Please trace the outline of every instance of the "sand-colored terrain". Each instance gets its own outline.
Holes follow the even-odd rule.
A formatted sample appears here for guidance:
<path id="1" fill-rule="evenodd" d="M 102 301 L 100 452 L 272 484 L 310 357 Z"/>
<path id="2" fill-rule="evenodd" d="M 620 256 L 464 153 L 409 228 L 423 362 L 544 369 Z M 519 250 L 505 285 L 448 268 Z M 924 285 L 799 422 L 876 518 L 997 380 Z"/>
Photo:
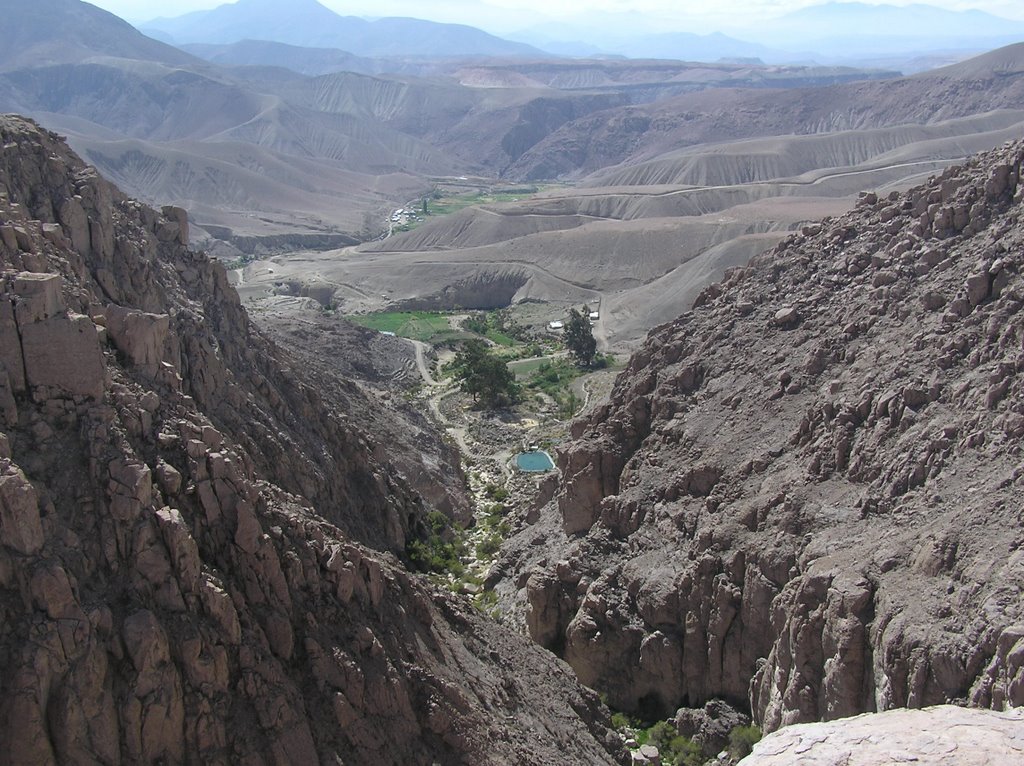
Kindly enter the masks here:
<path id="1" fill-rule="evenodd" d="M 742 264 L 804 223 L 846 211 L 863 189 L 887 192 L 917 184 L 973 151 L 1024 134 L 1024 110 L 1003 110 L 924 126 L 905 126 L 807 136 L 776 136 L 677 150 L 647 162 L 593 174 L 574 188 L 551 191 L 514 203 L 478 205 L 429 221 L 414 230 L 357 247 L 323 253 L 306 252 L 250 265 L 244 272 L 243 296 L 254 301 L 279 293 L 320 295 L 346 312 L 374 311 L 389 307 L 452 309 L 493 307 L 534 300 L 550 305 L 551 319 L 561 318 L 568 306 L 588 301 L 602 306 L 602 340 L 605 348 L 623 350 L 641 339 L 649 329 L 686 311 L 699 291 L 729 267 Z"/>

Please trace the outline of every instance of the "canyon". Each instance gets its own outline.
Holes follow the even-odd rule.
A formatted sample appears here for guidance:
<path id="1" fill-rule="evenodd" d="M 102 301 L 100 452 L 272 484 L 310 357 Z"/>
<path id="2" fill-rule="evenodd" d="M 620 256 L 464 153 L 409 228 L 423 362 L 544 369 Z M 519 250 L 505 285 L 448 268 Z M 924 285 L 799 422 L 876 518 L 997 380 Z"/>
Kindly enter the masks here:
<path id="1" fill-rule="evenodd" d="M 343 18 L 310 0 L 294 7 L 282 40 L 235 40 L 231 14 L 256 9 L 253 33 L 279 22 L 288 4 L 255 0 L 151 27 L 190 38 L 178 49 L 78 0 L 0 1 L 12 37 L 0 54 L 0 130 L 0 763 L 384 763 L 443 764 L 658 763 L 643 739 L 659 726 L 685 738 L 692 758 L 737 763 L 731 733 L 766 734 L 744 763 L 875 764 L 906 754 L 956 766 L 1019 757 L 1024 685 L 1023 389 L 1024 350 L 1024 42 L 914 73 L 828 64 L 557 57 L 462 26 Z M 474 411 L 446 370 L 466 321 L 505 320 L 524 367 L 566 357 L 551 323 L 583 304 L 606 368 L 573 383 L 565 415 L 550 394 L 532 392 L 534 410 Z M 445 336 L 432 345 L 350 322 L 397 311 L 442 312 Z M 424 549 L 469 541 L 457 566 L 481 568 L 474 582 L 424 564 Z M 556 468 L 535 478 L 510 467 L 541 432 Z M 450 55 L 391 45 L 398 33 L 449 41 Z M 323 33 L 317 49 L 302 44 L 309 19 Z M 365 47 L 335 48 L 356 29 Z"/>
<path id="2" fill-rule="evenodd" d="M 0 440 L 0 675 L 3 679 L 0 737 L 6 763 L 140 762 L 267 763 L 363 762 L 544 763 L 564 757 L 587 763 L 615 763 L 620 744 L 595 693 L 581 687 L 564 664 L 407 571 L 394 556 L 430 510 L 466 511 L 457 466 L 425 465 L 408 440 L 428 430 L 409 412 L 384 412 L 353 384 L 337 379 L 330 401 L 295 373 L 295 362 L 248 321 L 221 265 L 187 249 L 187 220 L 180 209 L 153 210 L 125 197 L 72 154 L 57 137 L 18 117 L 0 117 L 0 226 L 3 436 Z M 437 485 L 429 507 L 416 486 Z"/>

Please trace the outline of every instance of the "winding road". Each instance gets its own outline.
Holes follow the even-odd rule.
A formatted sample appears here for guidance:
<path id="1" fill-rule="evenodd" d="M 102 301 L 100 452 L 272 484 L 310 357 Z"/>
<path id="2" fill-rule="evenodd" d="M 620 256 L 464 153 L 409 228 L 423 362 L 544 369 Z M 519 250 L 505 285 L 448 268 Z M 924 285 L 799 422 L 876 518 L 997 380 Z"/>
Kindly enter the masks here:
<path id="1" fill-rule="evenodd" d="M 471 455 L 472 451 L 467 440 L 467 429 L 454 423 L 444 415 L 440 406 L 441 400 L 455 392 L 454 386 L 445 384 L 435 379 L 432 373 L 426 356 L 432 347 L 423 342 L 407 339 L 413 346 L 415 354 L 415 363 L 421 377 L 428 390 L 427 406 L 446 432 L 450 434 L 464 455 Z"/>

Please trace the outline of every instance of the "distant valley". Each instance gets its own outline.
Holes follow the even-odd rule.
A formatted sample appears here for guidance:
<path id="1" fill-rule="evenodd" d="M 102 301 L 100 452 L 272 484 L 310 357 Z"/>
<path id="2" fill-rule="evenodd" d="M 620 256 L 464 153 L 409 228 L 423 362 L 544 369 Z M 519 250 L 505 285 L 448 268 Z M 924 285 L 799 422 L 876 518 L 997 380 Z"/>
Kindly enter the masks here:
<path id="1" fill-rule="evenodd" d="M 574 303 L 591 300 L 605 306 L 603 346 L 629 348 L 653 326 L 676 316 L 708 281 L 810 220 L 845 211 L 863 188 L 899 189 L 963 157 L 1020 135 L 1024 124 L 1024 46 L 1012 46 L 951 66 L 902 78 L 896 70 L 798 64 L 559 58 L 455 25 L 344 18 L 311 0 L 300 5 L 252 0 L 141 26 L 183 45 L 180 49 L 144 36 L 112 15 L 73 0 L 47 0 L 58 23 L 42 24 L 23 5 L 6 0 L 4 11 L 19 30 L 19 45 L 0 54 L 0 110 L 24 113 L 68 136 L 73 147 L 110 179 L 142 199 L 185 207 L 192 217 L 194 242 L 236 266 L 247 300 L 275 306 L 280 295 L 318 294 L 347 313 L 391 308 L 487 308 L 526 300 L 547 303 L 553 320 Z M 392 211 L 443 193 L 499 191 L 519 186 L 549 189 L 500 204 L 471 205 L 450 216 L 432 216 L 407 234 L 388 225 Z M 379 39 L 434 41 L 447 52 L 373 43 Z M 244 39 L 272 31 L 277 41 Z"/>

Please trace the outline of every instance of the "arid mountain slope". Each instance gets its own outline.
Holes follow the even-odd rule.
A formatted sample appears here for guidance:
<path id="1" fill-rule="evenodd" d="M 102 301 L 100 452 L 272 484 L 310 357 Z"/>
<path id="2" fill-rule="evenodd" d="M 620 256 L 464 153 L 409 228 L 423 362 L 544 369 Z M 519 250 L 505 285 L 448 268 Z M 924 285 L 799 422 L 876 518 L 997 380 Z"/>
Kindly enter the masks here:
<path id="1" fill-rule="evenodd" d="M 70 229 L 70 243 L 94 259 L 91 303 L 78 308 L 83 315 L 101 314 L 103 302 L 132 303 L 137 310 L 174 318 L 169 331 L 154 330 L 147 353 L 160 355 L 182 378 L 181 388 L 225 434 L 246 445 L 261 476 L 316 504 L 320 513 L 362 543 L 401 552 L 411 525 L 423 511 L 415 486 L 402 477 L 424 475 L 424 466 L 415 459 L 417 450 L 395 450 L 395 461 L 385 451 L 367 448 L 367 435 L 376 433 L 401 444 L 415 438 L 428 439 L 425 453 L 444 452 L 421 417 L 402 407 L 393 419 L 383 417 L 357 385 L 344 386 L 329 406 L 312 386 L 306 385 L 289 370 L 295 365 L 252 327 L 221 267 L 196 256 L 197 266 L 175 268 L 153 257 L 139 257 L 146 240 L 127 231 L 115 237 L 122 209 L 130 211 L 136 206 L 45 133 L 45 145 L 56 157 L 54 166 L 68 175 L 48 185 L 42 172 L 21 172 L 20 142 L 31 145 L 35 137 L 29 125 L 7 117 L 4 125 L 17 138 L 5 152 L 4 183 L 9 199 L 26 207 L 25 215 Z M 448 512 L 458 516 L 467 509 L 459 484 L 456 455 L 447 453 L 448 464 L 427 482 L 448 485 Z M 165 238 L 175 231 L 187 237 L 187 226 L 163 228 Z M 91 201 L 76 186 L 93 188 Z M 351 411 L 345 417 L 333 407 Z"/>
<path id="2" fill-rule="evenodd" d="M 18 117 L 0 117 L 0 750 L 8 762 L 319 763 L 613 763 L 618 745 L 595 694 L 579 688 L 564 665 L 407 573 L 391 555 L 359 545 L 366 542 L 398 547 L 428 509 L 415 492 L 415 476 L 442 484 L 444 466 L 426 465 L 403 445 L 411 438 L 429 452 L 434 435 L 413 417 L 383 414 L 354 385 L 330 381 L 330 402 L 299 376 L 297 361 L 265 339 L 249 322 L 220 266 L 186 249 L 187 223 L 182 211 L 168 207 L 162 215 L 124 197 L 71 154 L 57 137 Z"/>
<path id="3" fill-rule="evenodd" d="M 464 171 L 466 166 L 414 137 L 355 113 L 327 114 L 289 104 L 273 93 L 262 92 L 211 68 L 199 71 L 128 62 L 25 69 L 7 73 L 0 85 L 0 102 L 6 108 L 32 114 L 64 133 L 102 172 L 146 199 L 172 201 L 193 211 L 199 225 L 214 224 L 239 238 L 293 234 L 298 246 L 308 234 L 349 238 L 376 233 L 383 212 L 430 188 L 423 176 Z"/>
<path id="4" fill-rule="evenodd" d="M 368 58 L 360 57 L 346 51 L 332 48 L 314 48 L 290 45 L 262 40 L 242 40 L 232 44 L 206 44 L 200 43 L 180 46 L 182 49 L 200 58 L 222 66 L 249 67 L 283 67 L 301 75 L 316 76 L 342 71 L 370 74 L 377 74 L 385 72 L 417 74 L 422 67 L 392 59 Z"/>
<path id="5" fill-rule="evenodd" d="M 904 78 L 879 82 L 859 82 L 831 86 L 764 91 L 718 88 L 607 113 L 598 113 L 566 124 L 524 153 L 505 173 L 512 179 L 579 177 L 619 163 L 634 164 L 686 146 L 764 136 L 870 129 L 888 126 L 928 124 L 1003 109 L 1024 108 L 1024 69 L 1019 64 L 1024 52 L 1023 43 L 994 51 L 966 62 Z"/>
<path id="6" fill-rule="evenodd" d="M 73 0 L 39 0 L 29 3 L 19 0 L 0 0 L 0 15 L 4 20 L 4 44 L 0 54 L 0 71 L 23 67 L 75 63 L 90 57 L 101 58 L 105 57 L 146 60 L 173 65 L 187 65 L 198 60 L 178 49 L 145 36 L 121 19 L 94 6 Z"/>
<path id="7" fill-rule="evenodd" d="M 427 43 L 444 45 L 444 59 L 409 66 L 431 78 L 391 75 L 373 78 L 344 72 L 311 79 L 279 68 L 290 61 L 305 70 L 299 49 L 283 52 L 271 44 L 249 43 L 240 60 L 262 63 L 260 67 L 218 67 L 145 37 L 112 15 L 79 0 L 45 0 L 46 16 L 17 3 L 6 17 L 17 41 L 0 62 L 0 110 L 28 114 L 67 136 L 76 149 L 128 191 L 150 202 L 186 207 L 205 232 L 238 248 L 217 251 L 230 255 L 304 247 L 340 246 L 353 238 L 372 239 L 380 233 L 387 212 L 431 190 L 437 178 L 468 176 L 500 177 L 539 142 L 568 123 L 679 92 L 731 84 L 827 82 L 858 74 L 793 67 L 760 68 L 738 65 L 697 65 L 678 62 L 532 62 L 519 72 L 520 61 L 453 57 L 459 48 L 434 35 Z M 209 13 L 229 16 L 250 9 L 265 22 L 272 17 L 281 31 L 313 23 L 327 35 L 330 24 L 319 19 L 344 20 L 318 4 L 250 2 L 224 6 Z M 420 21 L 395 19 L 370 22 L 348 19 L 362 28 L 382 29 L 393 44 Z M 315 72 L 339 52 L 310 51 Z M 346 37 L 344 42 L 369 41 L 363 33 Z M 411 49 L 398 43 L 397 53 L 407 57 Z M 455 34 L 465 29 L 433 24 Z"/>
<path id="8" fill-rule="evenodd" d="M 107 175 L 144 199 L 186 207 L 207 232 L 248 252 L 258 249 L 261 237 L 266 250 L 292 247 L 339 245 L 378 234 L 385 212 L 432 188 L 428 177 L 487 172 L 495 175 L 533 143 L 568 120 L 628 102 L 615 94 L 560 94 L 544 87 L 491 89 L 468 88 L 448 79 L 378 78 L 346 73 L 314 78 L 257 70 L 223 69 L 149 39 L 106 12 L 75 0 L 62 0 L 53 4 L 51 24 L 41 25 L 20 11 L 12 15 L 20 44 L 27 50 L 63 44 L 61 57 L 11 58 L 0 75 L 0 110 L 29 114 L 67 135 L 75 147 Z M 91 48 L 78 45 L 69 29 L 96 30 Z"/>
<path id="9" fill-rule="evenodd" d="M 765 729 L 868 711 L 956 702 L 995 708 L 1022 705 L 1024 620 L 1020 439 L 1024 431 L 1021 382 L 1024 293 L 1023 142 L 982 154 L 903 194 L 865 196 L 851 213 L 803 229 L 701 293 L 692 311 L 653 331 L 617 382 L 609 403 L 573 426 L 573 440 L 559 455 L 560 476 L 532 525 L 510 547 L 494 578 L 509 608 L 523 608 L 530 635 L 567 658 L 583 682 L 607 694 L 612 705 L 656 716 L 718 697 L 746 706 Z"/>
<path id="10" fill-rule="evenodd" d="M 751 139 L 680 149 L 646 162 L 612 168 L 592 175 L 577 188 L 563 188 L 511 204 L 474 206 L 428 222 L 410 232 L 360 246 L 341 257 L 325 257 L 315 270 L 326 282 L 338 285 L 337 298 L 347 310 L 380 308 L 387 300 L 421 305 L 484 307 L 461 285 L 505 282 L 510 271 L 520 275 L 514 290 L 495 289 L 491 295 L 513 300 L 540 299 L 563 303 L 601 302 L 604 339 L 618 350 L 636 344 L 650 328 L 676 317 L 706 284 L 719 278 L 725 269 L 741 264 L 803 223 L 846 211 L 863 188 L 905 188 L 969 155 L 1024 134 L 1024 110 L 1006 110 L 926 125 Z"/>

